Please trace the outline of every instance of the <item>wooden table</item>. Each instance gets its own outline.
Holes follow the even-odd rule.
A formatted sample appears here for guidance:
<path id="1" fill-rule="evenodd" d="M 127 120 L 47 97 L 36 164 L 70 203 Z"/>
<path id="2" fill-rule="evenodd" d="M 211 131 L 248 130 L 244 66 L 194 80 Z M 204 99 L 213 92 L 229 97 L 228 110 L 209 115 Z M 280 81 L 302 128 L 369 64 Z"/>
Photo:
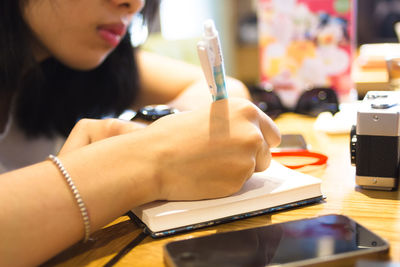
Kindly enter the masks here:
<path id="1" fill-rule="evenodd" d="M 327 165 L 301 170 L 304 172 L 323 179 L 322 188 L 327 198 L 325 203 L 300 208 L 268 215 L 264 215 L 234 222 L 157 240 L 147 237 L 117 262 L 115 266 L 164 266 L 163 259 L 163 245 L 174 240 L 178 240 L 220 232 L 254 227 L 297 219 L 335 213 L 349 216 L 389 241 L 391 246 L 389 254 L 391 261 L 400 262 L 400 191 L 393 191 L 389 192 L 381 191 L 362 190 L 355 186 L 355 168 L 350 164 L 349 147 L 349 135 L 330 135 L 312 130 L 315 119 L 295 114 L 285 114 L 275 120 L 283 133 L 298 133 L 303 134 L 306 140 L 311 146 L 311 151 L 324 153 L 329 157 Z M 128 244 L 140 234 L 141 230 L 126 217 L 122 217 L 92 235 L 97 241 L 87 244 L 78 244 L 63 252 L 44 265 L 53 266 L 103 266 L 115 256 Z"/>

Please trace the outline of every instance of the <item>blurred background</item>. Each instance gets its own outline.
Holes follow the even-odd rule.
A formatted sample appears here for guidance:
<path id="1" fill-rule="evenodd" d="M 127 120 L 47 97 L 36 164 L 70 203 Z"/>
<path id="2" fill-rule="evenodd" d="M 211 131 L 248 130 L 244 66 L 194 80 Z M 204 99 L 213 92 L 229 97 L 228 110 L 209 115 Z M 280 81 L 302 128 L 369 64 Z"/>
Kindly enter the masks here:
<path id="1" fill-rule="evenodd" d="M 225 68 L 228 75 L 234 76 L 246 82 L 253 83 L 258 81 L 257 25 L 257 0 L 221 0 L 217 1 L 211 0 L 161 0 L 159 16 L 158 21 L 149 27 L 151 31 L 147 39 L 142 46 L 145 50 L 152 51 L 175 58 L 199 65 L 196 47 L 197 42 L 201 39 L 203 28 L 203 21 L 209 18 L 213 19 L 219 32 L 225 61 Z M 138 39 L 134 35 L 132 39 Z"/>
<path id="2" fill-rule="evenodd" d="M 228 75 L 236 77 L 249 85 L 256 85 L 261 83 L 260 62 L 261 58 L 259 37 L 260 29 L 260 3 L 264 4 L 277 1 L 259 0 L 161 0 L 159 16 L 155 23 L 148 28 L 152 31 L 147 35 L 147 31 L 143 31 L 143 37 L 133 36 L 135 46 L 141 44 L 144 49 L 186 61 L 195 64 L 199 64 L 197 55 L 196 46 L 202 35 L 202 26 L 204 19 L 213 18 L 220 35 L 225 62 L 225 68 Z M 354 52 L 351 59 L 356 60 L 359 55 L 360 47 L 364 44 L 399 43 L 393 25 L 400 20 L 400 0 L 360 0 L 356 1 L 348 0 L 297 0 L 297 3 L 313 2 L 317 5 L 321 2 L 331 2 L 337 8 L 344 4 L 351 5 L 352 18 L 351 26 L 353 30 L 350 42 Z M 376 76 L 374 81 L 369 81 L 371 66 L 357 65 L 353 71 L 353 80 L 355 89 L 362 95 L 368 90 L 380 90 L 387 89 L 387 74 L 382 74 L 385 70 L 386 66 L 374 69 L 375 73 L 382 70 L 381 76 Z M 283 7 L 293 4 L 296 0 L 279 0 Z"/>

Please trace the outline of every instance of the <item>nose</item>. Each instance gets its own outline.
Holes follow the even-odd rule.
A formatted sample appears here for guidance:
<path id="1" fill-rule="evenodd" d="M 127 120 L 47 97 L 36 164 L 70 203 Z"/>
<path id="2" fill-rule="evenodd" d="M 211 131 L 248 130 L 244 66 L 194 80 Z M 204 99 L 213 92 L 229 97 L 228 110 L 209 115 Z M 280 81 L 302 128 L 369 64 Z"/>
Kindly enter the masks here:
<path id="1" fill-rule="evenodd" d="M 134 14 L 140 11 L 143 7 L 145 3 L 145 0 L 111 0 L 112 3 L 118 7 L 122 9 L 124 9 L 124 11 L 130 14 Z"/>

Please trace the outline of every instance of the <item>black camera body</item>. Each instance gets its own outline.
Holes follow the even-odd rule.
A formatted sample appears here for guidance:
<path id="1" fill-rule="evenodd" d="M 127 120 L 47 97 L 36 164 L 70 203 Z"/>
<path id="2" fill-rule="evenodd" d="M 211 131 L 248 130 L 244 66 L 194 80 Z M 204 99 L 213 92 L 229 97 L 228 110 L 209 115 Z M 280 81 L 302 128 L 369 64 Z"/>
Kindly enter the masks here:
<path id="1" fill-rule="evenodd" d="M 398 189 L 399 177 L 400 147 L 400 92 L 394 91 L 371 91 L 366 94 L 357 112 L 357 123 L 353 128 L 351 134 L 350 146 L 351 154 L 351 162 L 356 168 L 356 184 L 366 189 L 387 190 L 394 190 Z"/>

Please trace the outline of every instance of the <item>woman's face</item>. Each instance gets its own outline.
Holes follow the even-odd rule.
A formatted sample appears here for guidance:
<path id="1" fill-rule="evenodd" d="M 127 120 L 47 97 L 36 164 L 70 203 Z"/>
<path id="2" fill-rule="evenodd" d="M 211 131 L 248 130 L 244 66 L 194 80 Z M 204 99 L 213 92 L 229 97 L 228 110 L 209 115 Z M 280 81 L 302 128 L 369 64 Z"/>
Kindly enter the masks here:
<path id="1" fill-rule="evenodd" d="M 35 39 L 33 43 L 33 47 L 36 58 L 41 61 L 52 56 L 71 68 L 86 70 L 97 67 L 116 46 L 125 34 L 128 26 L 134 14 L 141 10 L 144 4 L 144 0 L 28 0 L 26 4 L 23 8 L 23 15 L 26 22 L 33 32 Z"/>

